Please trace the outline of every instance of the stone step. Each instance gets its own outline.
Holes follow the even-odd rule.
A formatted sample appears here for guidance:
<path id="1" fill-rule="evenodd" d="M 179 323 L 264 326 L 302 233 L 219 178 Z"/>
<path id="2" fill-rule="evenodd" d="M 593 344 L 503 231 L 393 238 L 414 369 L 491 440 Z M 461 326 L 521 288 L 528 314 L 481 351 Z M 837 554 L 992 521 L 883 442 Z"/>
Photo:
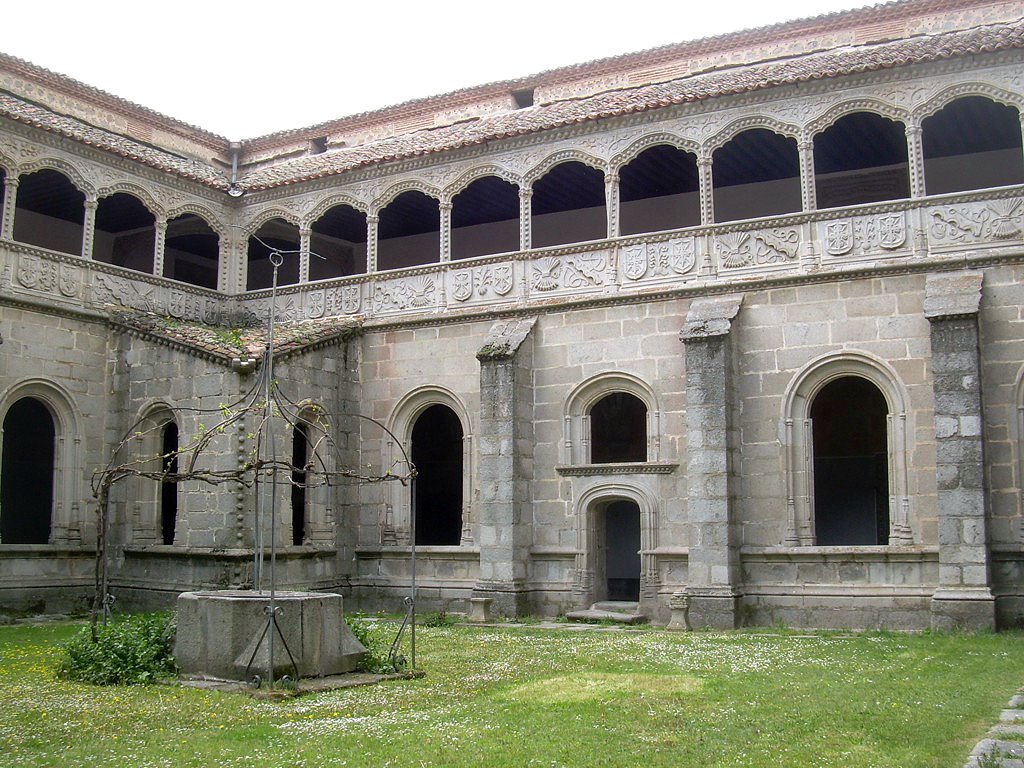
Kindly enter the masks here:
<path id="1" fill-rule="evenodd" d="M 590 609 L 570 612 L 566 616 L 569 621 L 588 622 L 608 621 L 630 625 L 644 624 L 648 622 L 648 617 L 639 613 L 639 604 L 635 602 L 611 601 L 604 601 L 593 604 Z"/>

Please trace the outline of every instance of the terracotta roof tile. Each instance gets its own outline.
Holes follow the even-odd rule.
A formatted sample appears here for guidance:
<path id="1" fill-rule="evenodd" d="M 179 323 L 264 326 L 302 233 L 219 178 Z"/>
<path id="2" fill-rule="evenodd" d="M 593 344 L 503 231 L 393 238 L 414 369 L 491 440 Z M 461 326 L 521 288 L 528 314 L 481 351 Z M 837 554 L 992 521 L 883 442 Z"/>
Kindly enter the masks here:
<path id="1" fill-rule="evenodd" d="M 220 170 L 208 164 L 180 156 L 89 124 L 77 119 L 55 113 L 45 108 L 18 98 L 6 92 L 0 92 L 0 116 L 70 138 L 81 143 L 127 158 L 157 169 L 219 189 L 227 189 L 229 180 Z"/>
<path id="2" fill-rule="evenodd" d="M 562 101 L 442 127 L 396 136 L 365 145 L 280 162 L 248 173 L 239 180 L 249 190 L 266 189 L 328 176 L 373 164 L 419 156 L 578 123 L 784 85 L 994 51 L 1024 48 L 1024 19 L 1013 22 L 990 25 L 967 30 L 921 36 L 873 45 L 852 46 L 780 60 L 706 72 L 668 82 L 606 92 L 579 99 Z"/>

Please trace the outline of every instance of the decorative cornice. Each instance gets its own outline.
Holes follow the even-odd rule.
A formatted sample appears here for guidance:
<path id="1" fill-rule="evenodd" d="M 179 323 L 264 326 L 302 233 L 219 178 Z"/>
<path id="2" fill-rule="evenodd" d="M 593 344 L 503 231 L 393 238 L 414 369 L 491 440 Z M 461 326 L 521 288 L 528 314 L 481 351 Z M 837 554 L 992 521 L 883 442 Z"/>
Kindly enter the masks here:
<path id="1" fill-rule="evenodd" d="M 657 475 L 670 475 L 678 468 L 679 464 L 672 462 L 625 462 L 621 463 L 593 464 L 569 466 L 561 465 L 554 467 L 561 476 L 603 476 L 652 474 Z"/>

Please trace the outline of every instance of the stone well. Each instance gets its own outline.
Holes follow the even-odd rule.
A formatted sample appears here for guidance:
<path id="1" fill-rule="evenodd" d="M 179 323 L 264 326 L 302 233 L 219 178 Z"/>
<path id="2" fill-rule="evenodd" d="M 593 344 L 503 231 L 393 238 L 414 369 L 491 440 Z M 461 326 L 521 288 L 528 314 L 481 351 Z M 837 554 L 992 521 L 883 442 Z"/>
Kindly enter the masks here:
<path id="1" fill-rule="evenodd" d="M 255 675 L 267 678 L 270 651 L 269 634 L 274 631 L 274 679 L 295 675 L 284 643 L 294 658 L 300 677 L 322 677 L 354 671 L 366 650 L 344 622 L 342 596 L 334 593 L 299 592 L 277 592 L 275 598 L 280 636 L 272 627 L 266 632 L 270 601 L 269 592 L 235 590 L 182 593 L 177 600 L 177 634 L 174 654 L 183 677 L 250 682 Z M 252 666 L 246 673 L 251 658 Z"/>

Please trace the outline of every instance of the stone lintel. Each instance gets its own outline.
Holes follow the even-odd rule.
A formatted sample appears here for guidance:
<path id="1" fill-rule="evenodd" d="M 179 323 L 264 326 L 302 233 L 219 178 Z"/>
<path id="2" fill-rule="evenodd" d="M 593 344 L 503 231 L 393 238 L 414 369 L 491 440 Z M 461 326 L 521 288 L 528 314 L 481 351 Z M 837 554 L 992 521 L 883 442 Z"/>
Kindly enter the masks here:
<path id="1" fill-rule="evenodd" d="M 926 294 L 924 304 L 924 314 L 930 321 L 977 315 L 981 303 L 983 273 L 974 271 L 959 271 L 950 273 L 929 274 L 926 279 Z"/>
<path id="2" fill-rule="evenodd" d="M 743 299 L 743 294 L 731 294 L 727 295 L 695 299 L 690 305 L 684 326 L 680 333 L 680 339 L 685 342 L 727 335 L 730 330 L 732 321 L 738 313 Z"/>
<path id="3" fill-rule="evenodd" d="M 480 362 L 511 359 L 529 335 L 536 322 L 537 317 L 525 317 L 497 321 L 493 324 L 483 345 L 475 356 Z"/>

